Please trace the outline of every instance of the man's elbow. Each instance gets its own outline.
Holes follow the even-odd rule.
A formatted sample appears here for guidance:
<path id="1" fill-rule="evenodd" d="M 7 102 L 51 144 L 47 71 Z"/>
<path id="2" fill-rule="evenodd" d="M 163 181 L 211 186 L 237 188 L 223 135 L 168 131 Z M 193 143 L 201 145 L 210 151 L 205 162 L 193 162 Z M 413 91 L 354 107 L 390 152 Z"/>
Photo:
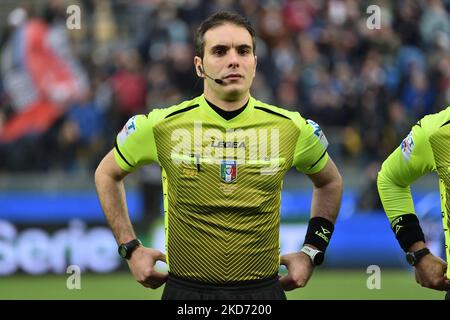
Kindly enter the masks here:
<path id="1" fill-rule="evenodd" d="M 342 194 L 344 185 L 343 179 L 340 173 L 336 169 L 336 172 L 333 180 L 332 181 L 333 189 Z"/>
<path id="2" fill-rule="evenodd" d="M 100 162 L 97 167 L 94 173 L 94 180 L 97 187 L 101 181 L 105 179 L 107 177 L 111 176 L 111 174 L 108 163 L 108 155 L 106 155 Z"/>
<path id="3" fill-rule="evenodd" d="M 94 181 L 96 186 L 98 186 L 100 182 L 104 176 L 104 169 L 101 162 L 97 167 L 94 173 Z"/>
<path id="4" fill-rule="evenodd" d="M 338 170 L 334 171 L 332 175 L 328 176 L 326 180 L 320 185 L 315 185 L 315 188 L 318 189 L 322 190 L 328 194 L 342 195 L 344 184 L 343 179 Z"/>
<path id="5" fill-rule="evenodd" d="M 121 182 L 129 172 L 122 170 L 116 163 L 113 155 L 111 151 L 110 153 L 105 156 L 99 164 L 95 171 L 94 176 L 94 180 L 96 185 L 97 185 L 106 179 L 111 180 L 117 182 Z"/>
<path id="6" fill-rule="evenodd" d="M 332 189 L 336 192 L 338 192 L 342 193 L 343 189 L 343 183 L 344 185 L 343 179 L 337 167 L 333 164 L 331 168 L 333 169 L 329 171 L 329 176 L 328 180 L 327 187 Z"/>

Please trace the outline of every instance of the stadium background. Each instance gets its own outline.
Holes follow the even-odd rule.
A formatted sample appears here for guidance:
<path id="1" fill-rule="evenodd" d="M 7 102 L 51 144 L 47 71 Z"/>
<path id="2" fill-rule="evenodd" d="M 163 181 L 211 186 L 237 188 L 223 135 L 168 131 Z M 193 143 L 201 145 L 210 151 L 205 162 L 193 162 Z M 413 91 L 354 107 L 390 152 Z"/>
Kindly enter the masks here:
<path id="1" fill-rule="evenodd" d="M 308 287 L 288 294 L 290 299 L 442 299 L 444 295 L 418 286 L 390 229 L 376 193 L 375 177 L 381 162 L 407 134 L 411 125 L 425 114 L 439 111 L 450 104 L 450 0 L 389 1 L 312 1 L 305 0 L 267 1 L 133 0 L 35 1 L 21 2 L 21 12 L 16 1 L 6 0 L 0 2 L 1 33 L 0 130 L 0 299 L 159 299 L 161 291 L 144 289 L 134 281 L 125 264 L 117 257 L 114 239 L 107 228 L 95 194 L 93 172 L 100 159 L 112 147 L 115 135 L 132 114 L 145 113 L 156 107 L 165 107 L 200 93 L 203 88 L 193 69 L 192 34 L 199 22 L 210 13 L 220 9 L 236 9 L 248 16 L 257 30 L 258 70 L 252 92 L 255 97 L 294 110 L 319 123 L 330 141 L 330 153 L 342 172 L 345 183 L 343 203 L 325 265 L 316 271 Z M 126 180 L 131 217 L 140 237 L 147 245 L 164 249 L 159 168 L 148 166 Z M 311 183 L 293 170 L 286 177 L 282 199 L 281 252 L 296 251 L 302 242 L 309 213 Z M 422 178 L 413 188 L 417 210 L 433 252 L 442 256 L 443 241 L 436 176 Z M 77 264 L 82 269 L 81 290 L 66 289 L 66 267 Z M 81 7 L 81 29 L 68 30 L 66 8 L 72 4 Z M 381 28 L 372 30 L 367 27 L 367 6 L 375 4 L 381 9 Z M 369 290 L 366 285 L 370 264 L 381 267 L 381 289 Z"/>

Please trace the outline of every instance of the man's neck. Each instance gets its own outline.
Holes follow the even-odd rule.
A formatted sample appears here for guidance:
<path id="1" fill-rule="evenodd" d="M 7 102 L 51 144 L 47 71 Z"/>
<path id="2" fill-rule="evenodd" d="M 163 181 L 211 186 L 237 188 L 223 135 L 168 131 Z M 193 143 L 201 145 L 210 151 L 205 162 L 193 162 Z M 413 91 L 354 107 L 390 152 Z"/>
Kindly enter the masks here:
<path id="1" fill-rule="evenodd" d="M 247 102 L 245 104 L 238 109 L 233 111 L 227 111 L 215 105 L 211 102 L 206 99 L 206 101 L 211 108 L 218 114 L 227 121 L 232 119 L 236 117 L 242 113 L 245 109 L 248 103 L 248 99 Z"/>
<path id="2" fill-rule="evenodd" d="M 236 100 L 231 101 L 223 100 L 219 98 L 214 95 L 210 94 L 206 91 L 205 90 L 204 95 L 206 100 L 207 100 L 216 106 L 226 111 L 234 111 L 241 108 L 241 107 L 245 105 L 249 98 L 249 93 L 246 94 Z"/>

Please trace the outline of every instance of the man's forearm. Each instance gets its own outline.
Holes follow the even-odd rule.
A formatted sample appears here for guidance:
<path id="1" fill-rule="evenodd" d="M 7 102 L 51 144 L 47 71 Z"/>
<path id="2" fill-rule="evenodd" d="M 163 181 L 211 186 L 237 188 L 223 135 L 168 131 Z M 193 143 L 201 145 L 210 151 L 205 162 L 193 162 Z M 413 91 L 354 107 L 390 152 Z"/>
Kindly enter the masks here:
<path id="1" fill-rule="evenodd" d="M 118 243 L 124 243 L 136 238 L 132 225 L 129 218 L 126 201 L 124 185 L 122 180 L 117 180 L 112 177 L 96 171 L 95 180 L 97 191 L 103 211 Z"/>
<path id="2" fill-rule="evenodd" d="M 322 217 L 334 223 L 335 223 L 339 210 L 341 201 L 342 191 L 342 181 L 339 177 L 331 182 L 322 186 L 318 187 L 314 187 L 312 199 L 311 210 L 311 217 Z"/>
<path id="3" fill-rule="evenodd" d="M 317 249 L 323 252 L 325 252 L 334 230 L 334 227 L 340 206 L 343 185 L 341 177 L 333 162 L 330 160 L 326 167 L 316 175 L 311 177 L 314 183 L 311 210 L 311 218 L 309 221 L 304 243 Z"/>

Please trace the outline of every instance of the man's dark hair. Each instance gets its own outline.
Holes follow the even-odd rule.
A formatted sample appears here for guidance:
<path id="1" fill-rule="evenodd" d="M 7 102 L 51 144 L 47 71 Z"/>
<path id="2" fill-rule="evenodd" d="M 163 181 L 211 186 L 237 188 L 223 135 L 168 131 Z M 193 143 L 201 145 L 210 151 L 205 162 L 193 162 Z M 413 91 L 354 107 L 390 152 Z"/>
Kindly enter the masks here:
<path id="1" fill-rule="evenodd" d="M 233 24 L 237 26 L 245 28 L 250 34 L 252 38 L 253 54 L 255 54 L 256 47 L 255 40 L 255 32 L 251 24 L 248 19 L 241 15 L 233 12 L 221 11 L 210 16 L 205 20 L 201 24 L 198 28 L 196 32 L 195 39 L 195 52 L 196 56 L 203 58 L 204 54 L 204 45 L 205 47 L 204 36 L 209 29 L 229 23 Z"/>

